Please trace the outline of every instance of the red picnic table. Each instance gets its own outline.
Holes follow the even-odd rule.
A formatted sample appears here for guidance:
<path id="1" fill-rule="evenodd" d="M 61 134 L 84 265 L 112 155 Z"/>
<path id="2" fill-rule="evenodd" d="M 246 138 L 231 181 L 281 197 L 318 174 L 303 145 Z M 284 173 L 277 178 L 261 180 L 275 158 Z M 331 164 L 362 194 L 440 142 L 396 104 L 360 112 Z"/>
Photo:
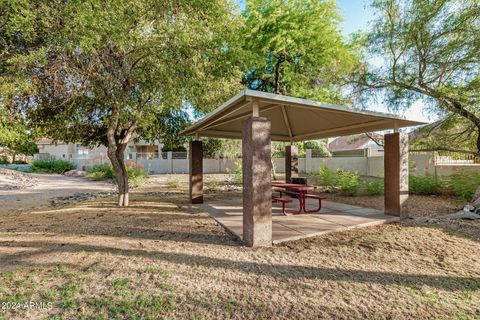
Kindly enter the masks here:
<path id="1" fill-rule="evenodd" d="M 297 196 L 299 200 L 299 210 L 294 212 L 288 212 L 294 214 L 299 214 L 303 211 L 306 213 L 320 212 L 321 208 L 321 200 L 326 199 L 320 196 L 308 193 L 308 191 L 312 191 L 316 189 L 316 186 L 311 186 L 298 184 L 276 183 L 272 183 L 272 187 L 278 188 L 283 190 L 275 190 L 280 193 L 280 197 L 272 196 L 272 201 L 277 202 L 281 202 L 282 204 L 283 213 L 287 216 L 287 211 L 285 209 L 285 203 L 293 202 L 291 200 L 283 198 L 282 195 L 284 193 Z M 308 210 L 306 207 L 306 198 L 311 198 L 318 199 L 319 203 L 317 210 Z"/>

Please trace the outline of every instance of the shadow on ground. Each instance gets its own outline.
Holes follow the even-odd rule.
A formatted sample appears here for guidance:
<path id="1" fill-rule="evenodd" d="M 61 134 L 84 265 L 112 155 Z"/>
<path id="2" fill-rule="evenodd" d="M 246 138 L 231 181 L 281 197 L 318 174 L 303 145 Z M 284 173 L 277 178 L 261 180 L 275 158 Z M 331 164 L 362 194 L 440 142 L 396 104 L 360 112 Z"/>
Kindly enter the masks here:
<path id="1" fill-rule="evenodd" d="M 23 248 L 21 247 L 38 248 L 35 252 L 19 252 L 7 256 L 0 262 L 0 266 L 5 267 L 9 265 L 22 266 L 29 266 L 36 265 L 24 261 L 32 260 L 35 256 L 55 253 L 80 252 L 97 252 L 128 256 L 137 256 L 166 261 L 171 263 L 187 265 L 193 267 L 202 266 L 219 269 L 231 269 L 247 274 L 264 275 L 276 278 L 312 279 L 370 283 L 377 283 L 386 285 L 395 284 L 405 286 L 417 287 L 423 285 L 451 291 L 468 289 L 477 290 L 480 283 L 480 277 L 442 276 L 403 274 L 388 272 L 322 268 L 298 265 L 274 265 L 261 263 L 237 261 L 180 253 L 168 253 L 159 251 L 155 252 L 131 249 L 133 250 L 113 248 L 105 246 L 86 245 L 67 243 L 69 244 L 54 244 L 47 242 L 37 242 L 17 241 L 13 242 L 1 241 L 0 246 Z M 9 262 L 5 266 L 5 261 Z"/>

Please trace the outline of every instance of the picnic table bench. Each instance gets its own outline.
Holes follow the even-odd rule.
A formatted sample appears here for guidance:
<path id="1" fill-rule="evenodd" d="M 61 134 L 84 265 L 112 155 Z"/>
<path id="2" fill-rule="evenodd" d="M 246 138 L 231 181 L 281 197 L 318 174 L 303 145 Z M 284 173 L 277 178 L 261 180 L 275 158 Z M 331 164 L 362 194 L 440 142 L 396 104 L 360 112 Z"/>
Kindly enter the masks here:
<path id="1" fill-rule="evenodd" d="M 290 203 L 294 201 L 291 199 L 284 198 L 280 197 L 272 196 L 272 202 L 280 202 L 282 205 L 282 212 L 284 215 L 288 215 L 287 214 L 285 206 L 288 203 Z"/>
<path id="2" fill-rule="evenodd" d="M 272 183 L 273 191 L 279 192 L 280 197 L 272 196 L 272 200 L 274 202 L 282 202 L 282 211 L 286 216 L 288 213 L 295 214 L 299 214 L 303 211 L 306 213 L 320 212 L 322 203 L 320 202 L 326 198 L 313 194 L 309 194 L 308 191 L 312 191 L 316 189 L 316 186 L 311 186 L 296 184 L 276 183 Z M 299 211 L 290 211 L 290 212 L 285 209 L 285 204 L 293 201 L 284 201 L 287 200 L 292 200 L 283 197 L 284 193 L 295 197 L 299 199 Z M 306 198 L 318 199 L 318 208 L 312 210 L 308 210 L 306 204 Z M 274 199 L 283 199 L 281 200 L 273 200 Z"/>

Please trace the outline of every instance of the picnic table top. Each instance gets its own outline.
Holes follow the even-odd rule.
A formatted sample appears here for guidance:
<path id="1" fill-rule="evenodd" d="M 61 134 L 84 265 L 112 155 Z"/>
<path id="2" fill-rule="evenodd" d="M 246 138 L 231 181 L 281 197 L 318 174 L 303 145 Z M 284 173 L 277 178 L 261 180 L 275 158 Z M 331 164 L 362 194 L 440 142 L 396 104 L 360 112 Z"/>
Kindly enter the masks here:
<path id="1" fill-rule="evenodd" d="M 294 190 L 301 191 L 305 191 L 314 190 L 318 187 L 314 186 L 309 186 L 298 184 L 279 183 L 272 183 L 272 186 L 277 187 Z"/>

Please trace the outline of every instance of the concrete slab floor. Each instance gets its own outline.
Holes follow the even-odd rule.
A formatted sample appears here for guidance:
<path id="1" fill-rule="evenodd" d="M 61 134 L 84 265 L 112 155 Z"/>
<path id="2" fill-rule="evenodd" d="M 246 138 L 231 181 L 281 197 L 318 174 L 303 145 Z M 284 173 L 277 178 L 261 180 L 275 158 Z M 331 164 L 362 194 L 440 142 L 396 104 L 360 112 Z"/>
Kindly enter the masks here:
<path id="1" fill-rule="evenodd" d="M 274 203 L 272 209 L 272 235 L 274 244 L 341 231 L 353 228 L 371 226 L 400 220 L 398 217 L 384 215 L 382 211 L 329 201 L 322 201 L 322 210 L 318 213 L 303 213 L 299 215 L 284 216 L 279 205 Z M 191 206 L 207 213 L 220 224 L 241 239 L 243 235 L 242 202 L 241 197 L 232 199 L 208 201 L 210 202 Z M 318 200 L 312 199 L 307 199 L 307 209 L 314 209 L 318 207 Z M 292 203 L 288 204 L 287 208 L 294 210 L 298 210 L 298 200 L 294 199 Z"/>

